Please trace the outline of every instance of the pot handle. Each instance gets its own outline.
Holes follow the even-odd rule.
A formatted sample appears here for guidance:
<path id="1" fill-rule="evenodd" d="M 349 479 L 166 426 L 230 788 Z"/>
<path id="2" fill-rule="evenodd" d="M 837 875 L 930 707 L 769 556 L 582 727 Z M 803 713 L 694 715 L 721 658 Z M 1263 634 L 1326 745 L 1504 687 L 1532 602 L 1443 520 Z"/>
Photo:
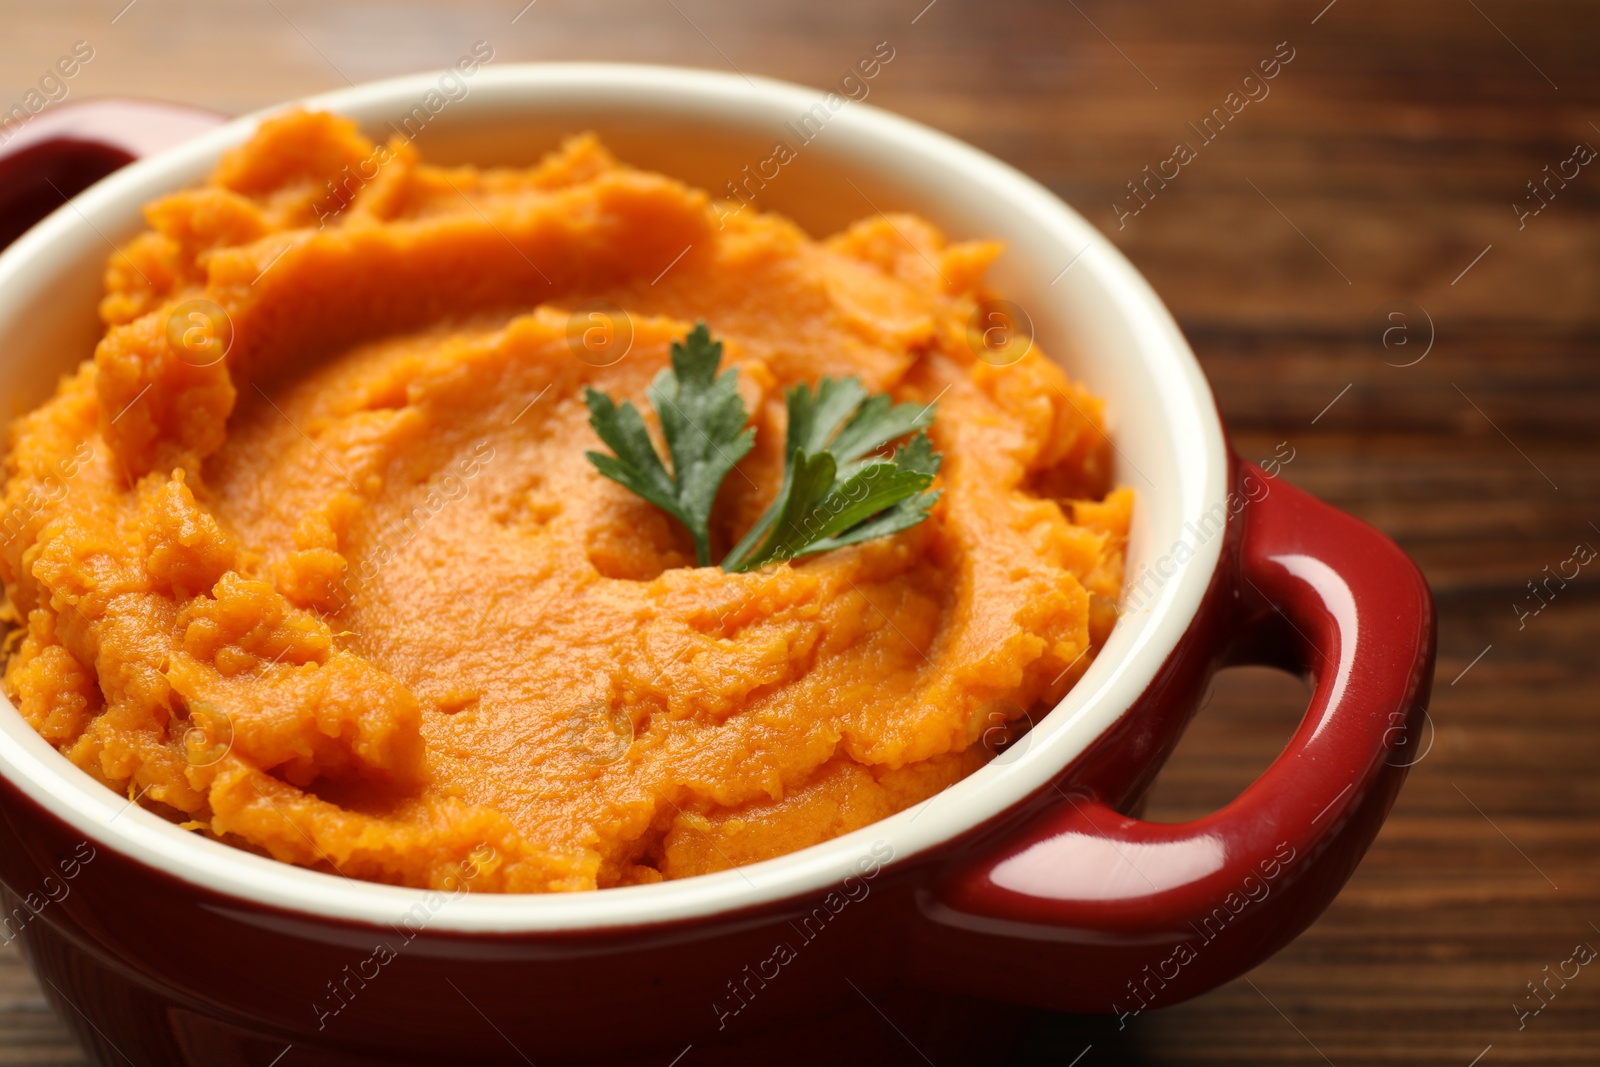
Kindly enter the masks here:
<path id="1" fill-rule="evenodd" d="M 207 110 L 148 101 L 107 99 L 57 105 L 19 121 L 8 115 L 0 125 L 0 250 L 78 192 L 128 163 L 181 142 L 227 121 L 227 117 Z"/>
<path id="2" fill-rule="evenodd" d="M 1025 823 L 1000 848 L 964 860 L 921 899 L 927 934 L 923 963 L 975 992 L 1066 1010 L 1131 1014 L 1203 993 L 1255 967 L 1311 924 L 1342 887 L 1376 834 L 1415 755 L 1432 679 L 1435 641 L 1432 597 L 1419 570 L 1393 542 L 1372 527 L 1236 459 L 1233 485 L 1268 485 L 1271 492 L 1239 509 L 1205 610 L 1186 638 L 1208 654 L 1197 675 L 1203 683 L 1223 661 L 1269 665 L 1312 674 L 1316 682 L 1308 710 L 1283 752 L 1237 799 L 1212 815 L 1184 824 L 1156 824 L 1122 814 L 1093 782 L 1094 752 L 1086 754 L 1050 795 L 1055 802 Z M 1125 722 L 1145 712 L 1187 720 L 1159 679 Z"/>

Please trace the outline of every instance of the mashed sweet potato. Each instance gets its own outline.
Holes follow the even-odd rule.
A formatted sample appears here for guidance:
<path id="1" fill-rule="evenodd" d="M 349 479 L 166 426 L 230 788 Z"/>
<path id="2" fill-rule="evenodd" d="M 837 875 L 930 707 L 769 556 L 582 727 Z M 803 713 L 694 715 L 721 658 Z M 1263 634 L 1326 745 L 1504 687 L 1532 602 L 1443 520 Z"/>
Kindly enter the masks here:
<path id="1" fill-rule="evenodd" d="M 466 867 L 475 891 L 582 890 L 682 877 L 773 857 L 850 831 L 929 797 L 990 759 L 997 737 L 1060 698 L 1090 662 L 1113 621 L 1132 495 L 1112 486 L 1100 403 L 1034 350 L 1008 366 L 974 358 L 967 331 L 995 243 L 950 244 L 924 220 L 876 215 L 820 243 L 776 215 L 731 211 L 672 178 L 619 165 L 593 138 L 575 138 L 530 170 L 429 167 L 406 142 L 375 146 L 339 117 L 293 112 L 226 157 L 208 183 L 148 205 L 149 230 L 109 259 L 97 352 L 11 430 L 0 568 L 13 614 L 5 683 L 22 716 L 84 771 L 195 831 L 293 863 L 389 883 L 440 887 Z M 637 400 L 697 319 L 725 341 L 758 441 L 723 486 L 713 530 L 725 551 L 769 503 L 781 478 L 785 386 L 856 374 L 871 391 L 938 405 L 930 436 L 943 455 L 942 497 L 928 521 L 892 537 L 739 576 L 699 566 L 681 527 L 592 468 L 584 386 Z M 588 358 L 580 333 L 598 299 L 626 309 L 634 339 L 620 361 Z"/>

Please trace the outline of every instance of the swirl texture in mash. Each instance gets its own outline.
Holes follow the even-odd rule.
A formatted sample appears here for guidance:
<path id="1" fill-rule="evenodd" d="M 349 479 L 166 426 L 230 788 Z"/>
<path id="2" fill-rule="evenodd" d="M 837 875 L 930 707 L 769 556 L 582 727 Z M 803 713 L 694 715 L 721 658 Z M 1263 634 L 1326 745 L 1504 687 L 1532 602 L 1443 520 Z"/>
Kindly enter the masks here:
<path id="1" fill-rule="evenodd" d="M 296 112 L 268 122 L 202 185 L 148 205 L 149 230 L 109 259 L 97 352 L 11 431 L 0 564 L 14 624 L 5 681 L 24 717 L 83 770 L 191 829 L 288 862 L 394 884 L 442 887 L 468 864 L 473 890 L 527 892 L 597 888 L 681 877 L 769 858 L 848 832 L 929 797 L 989 759 L 995 738 L 1059 699 L 1088 665 L 1113 623 L 1132 495 L 1113 487 L 1100 403 L 1035 351 L 1004 367 L 975 358 L 966 336 L 994 243 L 951 244 L 919 218 L 875 216 L 821 242 L 775 214 L 731 213 L 680 181 L 620 165 L 593 138 L 579 137 L 527 170 L 429 167 L 406 142 L 375 145 L 335 116 Z M 858 375 L 870 391 L 938 406 L 930 435 L 945 459 L 930 520 L 893 537 L 740 576 L 696 566 L 684 531 L 590 466 L 584 386 L 640 401 L 675 339 L 701 319 L 722 340 L 757 430 L 757 445 L 724 484 L 713 527 L 724 551 L 761 513 L 782 480 L 783 389 L 824 376 Z M 577 356 L 568 334 L 573 310 L 600 299 L 627 310 L 634 337 L 625 357 L 603 368 Z M 168 337 L 175 312 L 194 300 L 223 310 L 227 357 L 202 360 Z"/>

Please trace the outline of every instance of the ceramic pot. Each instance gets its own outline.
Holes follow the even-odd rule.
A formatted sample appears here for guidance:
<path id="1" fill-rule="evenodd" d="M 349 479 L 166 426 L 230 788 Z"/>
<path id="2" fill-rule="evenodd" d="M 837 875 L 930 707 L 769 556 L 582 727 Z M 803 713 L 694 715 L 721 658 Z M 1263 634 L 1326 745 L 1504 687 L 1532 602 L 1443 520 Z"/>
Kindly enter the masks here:
<path id="1" fill-rule="evenodd" d="M 54 1004 L 102 1063 L 175 1064 L 549 1063 L 641 1055 L 663 1064 L 688 1045 L 709 1049 L 776 1033 L 792 1049 L 834 1008 L 923 989 L 909 1003 L 949 1005 L 932 991 L 1058 1009 L 1128 1015 L 1200 994 L 1250 969 L 1304 930 L 1337 894 L 1377 832 L 1402 782 L 1431 685 L 1435 631 L 1430 594 L 1417 568 L 1382 534 L 1233 455 L 1197 361 L 1157 296 L 1106 238 L 1039 184 L 970 146 L 861 102 L 762 79 L 638 65 L 483 65 L 436 112 L 428 102 L 448 75 L 428 74 L 341 90 L 305 103 L 351 115 L 380 137 L 401 128 L 435 161 L 525 165 L 570 133 L 594 129 L 621 158 L 726 195 L 731 182 L 763 174 L 759 202 L 821 235 L 879 209 L 917 211 L 957 238 L 994 237 L 1007 243 L 991 285 L 1021 308 L 1040 346 L 1106 400 L 1120 481 L 1138 492 L 1122 615 L 1102 653 L 1059 706 L 991 764 L 921 805 L 827 843 L 744 868 L 674 882 L 569 895 L 448 897 L 297 869 L 190 834 L 95 783 L 39 738 L 8 705 L 0 710 L 0 868 L 7 939 L 19 937 Z M 57 376 L 91 354 L 100 329 L 95 311 L 109 245 L 140 230 L 140 204 L 200 179 L 259 122 L 128 102 L 65 106 L 36 117 L 0 151 L 0 225 L 29 230 L 0 256 L 0 386 L 18 411 L 47 397 Z M 1269 663 L 1315 679 L 1303 722 L 1273 764 L 1227 808 L 1187 825 L 1144 823 L 1133 812 L 1219 666 Z M 794 156 L 772 174 L 776 143 Z"/>

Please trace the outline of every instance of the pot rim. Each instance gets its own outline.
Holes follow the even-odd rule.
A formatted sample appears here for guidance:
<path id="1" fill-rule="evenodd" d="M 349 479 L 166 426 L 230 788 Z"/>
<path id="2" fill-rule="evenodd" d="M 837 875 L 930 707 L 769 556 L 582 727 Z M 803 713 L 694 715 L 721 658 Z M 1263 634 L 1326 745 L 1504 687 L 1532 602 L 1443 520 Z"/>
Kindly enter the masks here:
<path id="1" fill-rule="evenodd" d="M 933 850 L 996 817 L 1045 787 L 1133 704 L 1183 638 L 1217 567 L 1223 538 L 1212 537 L 1135 613 L 1124 612 L 1104 650 L 1064 699 L 1035 726 L 1015 757 L 992 762 L 923 803 L 851 833 L 777 858 L 717 873 L 661 883 L 570 894 L 463 894 L 429 918 L 429 932 L 522 934 L 596 932 L 698 920 L 824 891 Z M 870 171 L 925 174 L 942 188 L 1005 199 L 1101 289 L 1137 343 L 1119 358 L 1142 360 L 1150 378 L 1148 399 L 1175 459 L 1160 488 L 1145 484 L 1138 492 L 1173 494 L 1173 515 L 1198 516 L 1227 500 L 1227 450 L 1209 385 L 1171 316 L 1150 287 L 1109 240 L 1041 184 L 964 142 L 869 104 L 850 101 L 828 121 L 829 154 Z M 349 879 L 272 860 L 187 832 L 100 785 L 48 745 L 0 696 L 0 773 L 35 803 L 100 846 L 227 899 L 316 919 L 390 926 L 430 898 L 430 892 Z M 817 105 L 822 91 L 760 77 L 635 64 L 543 63 L 485 67 L 472 78 L 471 93 L 451 107 L 513 116 L 580 100 L 740 127 L 777 125 Z M 250 114 L 119 171 L 72 199 L 0 254 L 0 334 L 16 328 L 31 292 L 63 271 L 74 247 L 125 230 L 141 203 L 204 177 L 224 151 L 246 140 L 260 120 L 289 106 L 279 105 Z M 351 116 L 367 124 L 437 87 L 442 70 L 359 85 L 293 102 Z M 1177 526 L 1131 542 L 1127 567 L 1155 556 Z M 1118 480 L 1134 483 L 1123 455 Z"/>

